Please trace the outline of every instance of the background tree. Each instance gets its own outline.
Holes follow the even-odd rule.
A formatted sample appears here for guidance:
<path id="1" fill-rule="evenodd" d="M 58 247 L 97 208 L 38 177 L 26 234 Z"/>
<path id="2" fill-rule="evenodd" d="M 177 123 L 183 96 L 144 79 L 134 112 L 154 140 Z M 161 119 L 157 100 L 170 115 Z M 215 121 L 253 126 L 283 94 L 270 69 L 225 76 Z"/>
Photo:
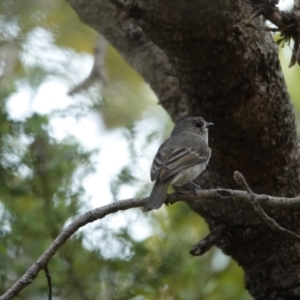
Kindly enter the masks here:
<path id="1" fill-rule="evenodd" d="M 82 19 L 104 36 L 105 40 L 81 24 L 65 2 L 57 0 L 50 5 L 44 1 L 5 1 L 1 3 L 2 18 L 1 55 L 4 68 L 1 77 L 2 96 L 1 137 L 2 208 L 0 261 L 1 265 L 1 292 L 5 291 L 44 250 L 71 218 L 87 209 L 82 181 L 92 170 L 93 154 L 80 147 L 73 137 L 60 140 L 52 135 L 51 121 L 58 115 L 65 116 L 65 111 L 56 111 L 48 116 L 33 112 L 21 120 L 12 118 L 9 104 L 13 95 L 19 93 L 25 85 L 35 96 L 44 82 L 53 77 L 63 79 L 65 85 L 72 86 L 71 94 L 85 93 L 92 101 L 77 95 L 66 114 L 80 116 L 92 110 L 99 111 L 108 129 L 126 125 L 122 132 L 127 138 L 127 145 L 132 158 L 111 183 L 112 196 L 118 200 L 124 186 L 140 186 L 134 190 L 137 195 L 147 195 L 149 191 L 148 173 L 142 181 L 137 174 L 141 146 L 138 128 L 142 123 L 137 122 L 151 102 L 149 92 L 138 75 L 129 69 L 106 40 L 112 44 L 127 62 L 144 77 L 158 97 L 159 101 L 175 121 L 187 115 L 201 115 L 217 125 L 211 135 L 213 158 L 208 170 L 200 183 L 204 187 L 236 187 L 232 177 L 233 171 L 237 169 L 243 172 L 255 192 L 292 196 L 298 194 L 298 155 L 293 113 L 281 76 L 275 47 L 261 20 L 253 20 L 256 30 L 242 23 L 248 19 L 253 9 L 252 3 L 244 1 L 216 1 L 212 4 L 205 1 L 134 1 L 69 1 Z M 126 225 L 114 230 L 102 222 L 96 227 L 102 236 L 88 242 L 86 235 L 81 232 L 65 245 L 50 263 L 55 296 L 64 299 L 178 299 L 249 299 L 247 292 L 243 291 L 242 274 L 235 263 L 227 260 L 216 250 L 209 252 L 204 259 L 191 257 L 187 250 L 207 231 L 201 219 L 184 204 L 168 208 L 168 216 L 161 210 L 154 217 L 146 216 L 152 227 L 153 235 L 142 241 L 137 240 L 131 229 L 141 226 L 141 214 L 127 215 Z M 227 228 L 219 247 L 239 262 L 246 273 L 247 286 L 256 299 L 297 299 L 297 242 L 270 230 L 249 205 L 211 202 L 208 207 L 195 203 L 194 209 L 206 218 L 211 230 L 220 224 L 226 224 Z M 78 85 L 78 78 L 72 77 L 74 70 L 70 62 L 82 58 L 76 53 L 91 52 L 96 43 L 95 63 L 89 79 Z M 297 231 L 297 210 L 274 210 L 267 212 L 284 227 Z M 47 281 L 41 276 L 20 294 L 20 298 L 40 298 L 47 293 Z M 45 51 L 45 61 L 28 59 L 28 55 L 33 57 L 43 49 L 30 41 L 39 39 L 42 28 L 42 35 L 50 39 L 51 49 L 69 54 L 67 59 L 61 59 L 61 53 Z M 144 150 L 156 144 L 163 134 L 146 132 Z M 101 79 L 101 98 L 98 90 L 87 93 L 86 88 Z M 291 83 L 291 93 L 296 99 L 298 90 Z M 107 248 L 116 254 L 107 256 Z M 152 114 L 162 114 L 157 109 Z"/>

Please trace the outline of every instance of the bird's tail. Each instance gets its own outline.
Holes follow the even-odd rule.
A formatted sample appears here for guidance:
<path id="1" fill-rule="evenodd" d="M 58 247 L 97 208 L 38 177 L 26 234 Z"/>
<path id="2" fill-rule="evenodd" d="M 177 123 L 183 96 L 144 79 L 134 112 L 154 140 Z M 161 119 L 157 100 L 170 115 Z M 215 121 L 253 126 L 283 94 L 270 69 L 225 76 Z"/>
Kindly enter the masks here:
<path id="1" fill-rule="evenodd" d="M 173 179 L 174 176 L 173 176 L 165 180 L 163 180 L 157 179 L 149 197 L 146 202 L 143 209 L 143 212 L 147 212 L 156 209 L 160 208 L 163 204 L 164 203 L 168 188 Z"/>

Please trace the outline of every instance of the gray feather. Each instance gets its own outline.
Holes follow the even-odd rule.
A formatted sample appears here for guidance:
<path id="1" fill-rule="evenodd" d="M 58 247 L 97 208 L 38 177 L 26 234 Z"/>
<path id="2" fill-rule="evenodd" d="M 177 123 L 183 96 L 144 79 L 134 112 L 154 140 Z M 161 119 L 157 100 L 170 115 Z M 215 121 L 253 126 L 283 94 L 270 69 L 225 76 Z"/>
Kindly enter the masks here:
<path id="1" fill-rule="evenodd" d="M 143 211 L 143 212 L 147 212 L 156 209 L 160 208 L 163 204 L 165 200 L 167 193 L 168 188 L 170 184 L 174 177 L 174 175 L 166 180 L 163 181 L 159 179 L 157 179 L 150 195 L 144 206 Z"/>

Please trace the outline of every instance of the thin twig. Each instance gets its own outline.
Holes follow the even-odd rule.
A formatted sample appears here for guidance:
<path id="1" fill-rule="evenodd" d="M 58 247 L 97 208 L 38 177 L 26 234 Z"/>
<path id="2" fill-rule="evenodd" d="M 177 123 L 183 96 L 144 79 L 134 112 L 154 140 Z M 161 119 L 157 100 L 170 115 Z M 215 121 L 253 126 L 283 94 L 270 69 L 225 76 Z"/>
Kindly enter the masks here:
<path id="1" fill-rule="evenodd" d="M 249 25 L 252 20 L 256 18 L 262 14 L 263 10 L 261 8 L 256 10 L 250 15 L 250 17 L 242 22 L 243 24 L 248 25 Z"/>
<path id="2" fill-rule="evenodd" d="M 276 27 L 277 28 L 268 27 L 264 27 L 266 31 L 275 32 L 279 32 L 280 30 L 280 29 Z"/>
<path id="3" fill-rule="evenodd" d="M 300 236 L 295 233 L 294 232 L 287 229 L 286 229 L 277 223 L 274 219 L 267 215 L 267 213 L 261 208 L 260 204 L 255 195 L 249 186 L 244 177 L 240 172 L 236 171 L 234 173 L 234 178 L 237 183 L 251 195 L 250 199 L 250 202 L 255 210 L 261 217 L 265 222 L 271 229 L 287 236 L 295 240 L 300 241 Z"/>
<path id="4" fill-rule="evenodd" d="M 89 211 L 78 217 L 62 231 L 56 239 L 52 243 L 49 247 L 40 257 L 26 272 L 17 282 L 0 297 L 1 300 L 8 300 L 13 298 L 23 289 L 32 282 L 40 271 L 47 265 L 50 260 L 58 250 L 77 230 L 87 224 L 99 219 L 103 218 L 108 214 L 116 212 L 120 210 L 126 210 L 130 208 L 143 206 L 146 198 L 140 198 L 138 199 L 131 199 L 115 202 L 111 204 L 98 208 Z"/>
<path id="5" fill-rule="evenodd" d="M 94 63 L 91 71 L 89 75 L 81 82 L 71 89 L 68 93 L 68 95 L 72 96 L 78 93 L 86 90 L 91 86 L 97 81 L 101 82 L 102 84 L 106 84 L 107 80 L 107 79 L 104 66 L 104 61 L 107 50 L 108 44 L 107 40 L 102 36 L 101 35 L 98 39 L 95 49 L 94 59 Z"/>
<path id="6" fill-rule="evenodd" d="M 48 268 L 48 266 L 47 264 L 44 268 L 45 273 L 47 280 L 49 292 L 48 293 L 48 300 L 52 300 L 52 283 L 51 276 L 50 272 Z"/>
<path id="7" fill-rule="evenodd" d="M 216 245 L 221 238 L 226 228 L 226 226 L 222 224 L 218 226 L 213 230 L 203 239 L 201 241 L 194 245 L 190 252 L 193 256 L 199 256 L 204 254 L 205 253 L 214 246 Z"/>
<path id="8" fill-rule="evenodd" d="M 254 194 L 250 187 L 246 181 L 244 177 L 239 171 L 235 171 L 234 174 L 234 179 L 238 185 L 240 185 L 242 188 L 243 189 L 249 193 L 249 194 L 254 195 Z"/>
<path id="9" fill-rule="evenodd" d="M 289 68 L 295 65 L 297 61 L 298 52 L 299 48 L 299 40 L 298 38 L 294 38 L 294 43 L 292 51 L 292 53 L 290 61 L 288 68 L 289 66 Z"/>

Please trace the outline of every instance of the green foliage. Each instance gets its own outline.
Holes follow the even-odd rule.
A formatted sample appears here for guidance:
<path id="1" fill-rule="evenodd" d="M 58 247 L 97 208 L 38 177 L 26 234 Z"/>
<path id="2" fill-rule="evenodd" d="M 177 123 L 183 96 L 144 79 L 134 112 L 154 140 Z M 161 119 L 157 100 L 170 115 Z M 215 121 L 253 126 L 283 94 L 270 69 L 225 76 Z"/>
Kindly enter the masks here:
<path id="1" fill-rule="evenodd" d="M 48 129 L 48 117 L 34 114 L 22 122 L 10 121 L 3 106 L 0 115 L 0 133 L 1 139 L 0 150 L 1 164 L 0 168 L 1 184 L 1 222 L 0 275 L 2 279 L 0 283 L 0 293 L 2 294 L 43 252 L 60 232 L 67 220 L 77 214 L 82 206 L 81 200 L 84 190 L 82 186 L 73 184 L 73 178 L 78 168 L 84 168 L 86 174 L 94 170 L 89 161 L 92 153 L 84 152 L 78 144 L 71 138 L 59 143 L 49 136 Z M 81 291 L 87 299 L 93 299 L 97 293 L 97 288 L 85 290 L 92 277 L 96 281 L 97 271 L 95 266 L 96 256 L 94 252 L 86 250 L 82 244 L 82 236 L 79 234 L 66 245 L 51 262 L 49 270 L 58 270 L 52 274 L 56 293 L 62 298 L 81 299 Z M 22 297 L 34 299 L 37 295 L 47 294 L 47 288 L 42 273 L 36 282 L 22 293 Z M 1 102 L 4 107 L 5 101 L 2 97 Z"/>

